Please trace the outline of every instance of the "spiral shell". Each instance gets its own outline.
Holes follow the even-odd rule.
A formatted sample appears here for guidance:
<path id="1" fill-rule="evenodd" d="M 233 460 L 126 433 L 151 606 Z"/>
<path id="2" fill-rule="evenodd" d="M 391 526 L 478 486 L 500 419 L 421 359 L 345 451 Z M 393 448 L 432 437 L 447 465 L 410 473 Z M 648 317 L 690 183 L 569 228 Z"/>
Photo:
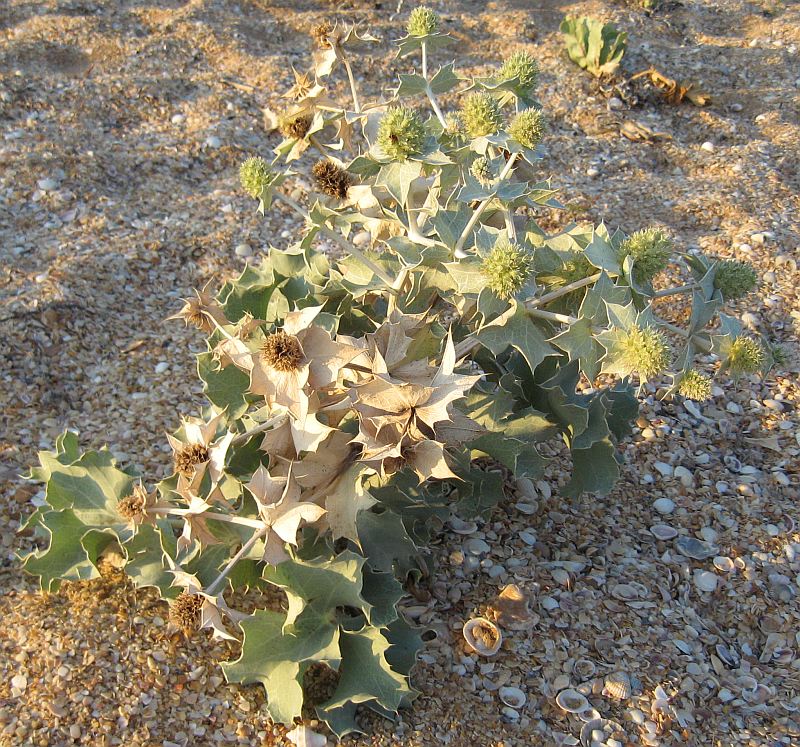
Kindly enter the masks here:
<path id="1" fill-rule="evenodd" d="M 494 656 L 499 650 L 502 643 L 502 634 L 498 626 L 486 618 L 479 617 L 468 620 L 463 627 L 463 636 L 470 648 L 482 656 Z"/>
<path id="2" fill-rule="evenodd" d="M 631 684 L 630 677 L 624 672 L 619 671 L 610 674 L 606 677 L 603 690 L 603 695 L 619 700 L 627 700 L 631 694 Z"/>

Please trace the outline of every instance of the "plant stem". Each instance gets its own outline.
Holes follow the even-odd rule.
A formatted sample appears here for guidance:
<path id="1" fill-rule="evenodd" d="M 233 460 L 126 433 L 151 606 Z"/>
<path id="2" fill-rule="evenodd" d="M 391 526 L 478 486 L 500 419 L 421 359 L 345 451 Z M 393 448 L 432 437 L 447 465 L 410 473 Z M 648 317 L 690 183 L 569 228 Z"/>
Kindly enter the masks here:
<path id="1" fill-rule="evenodd" d="M 575 290 L 591 284 L 595 282 L 600 278 L 602 273 L 597 273 L 589 277 L 575 281 L 542 296 L 526 302 L 526 308 L 530 310 L 547 304 Z"/>
<path id="2" fill-rule="evenodd" d="M 270 528 L 269 526 L 263 526 L 260 530 L 255 532 L 247 542 L 243 544 L 239 551 L 236 554 L 228 563 L 218 576 L 204 592 L 210 596 L 227 576 L 237 563 L 253 546 L 256 542 L 267 534 Z"/>
<path id="3" fill-rule="evenodd" d="M 691 335 L 687 330 L 660 319 L 656 320 L 660 326 L 669 331 L 686 338 L 701 350 L 707 353 L 711 352 L 712 346 L 710 342 L 696 335 Z"/>
<path id="4" fill-rule="evenodd" d="M 320 226 L 320 232 L 324 235 L 337 243 L 344 249 L 355 257 L 371 270 L 391 289 L 394 281 L 386 272 L 364 254 L 356 247 L 339 234 L 325 226 Z M 294 211 L 297 215 L 301 217 L 306 221 L 310 220 L 307 212 L 295 200 L 281 192 L 275 191 L 274 197 L 282 201 Z"/>
<path id="5" fill-rule="evenodd" d="M 672 295 L 691 293 L 697 286 L 693 284 L 690 284 L 661 290 L 655 292 L 653 298 L 660 298 Z"/>
<path id="6" fill-rule="evenodd" d="M 238 435 L 232 440 L 231 445 L 236 446 L 240 445 L 250 439 L 252 436 L 267 430 L 284 418 L 284 414 L 281 414 L 265 421 L 247 431 Z"/>
<path id="7" fill-rule="evenodd" d="M 517 239 L 517 233 L 512 212 L 509 208 L 504 208 L 503 212 L 505 221 L 507 234 L 509 239 L 512 243 L 516 243 Z"/>
<path id="8" fill-rule="evenodd" d="M 345 57 L 343 61 L 347 74 L 351 90 L 354 106 L 355 113 L 360 113 L 361 111 L 355 80 L 349 60 Z"/>
<path id="9" fill-rule="evenodd" d="M 257 519 L 252 519 L 213 512 L 202 512 L 203 517 L 216 521 L 250 527 L 259 529 L 264 527 L 264 522 Z M 148 513 L 163 514 L 180 518 L 192 513 L 190 509 L 185 509 L 175 508 L 168 511 L 157 508 L 146 509 Z"/>
<path id="10" fill-rule="evenodd" d="M 457 258 L 465 255 L 460 254 L 465 244 L 482 214 L 494 197 L 488 197 L 480 203 L 473 213 L 467 225 L 459 237 L 454 249 L 454 254 Z M 512 153 L 499 177 L 500 182 L 508 175 L 512 168 L 519 153 Z"/>
<path id="11" fill-rule="evenodd" d="M 422 65 L 422 76 L 426 82 L 426 94 L 430 102 L 436 116 L 443 128 L 446 128 L 446 121 L 428 81 L 427 60 L 427 45 L 425 41 L 422 41 L 421 47 Z"/>
<path id="12" fill-rule="evenodd" d="M 568 315 L 536 309 L 528 309 L 527 312 L 530 317 L 544 319 L 550 321 L 568 324 L 573 324 L 579 320 L 575 317 Z"/>

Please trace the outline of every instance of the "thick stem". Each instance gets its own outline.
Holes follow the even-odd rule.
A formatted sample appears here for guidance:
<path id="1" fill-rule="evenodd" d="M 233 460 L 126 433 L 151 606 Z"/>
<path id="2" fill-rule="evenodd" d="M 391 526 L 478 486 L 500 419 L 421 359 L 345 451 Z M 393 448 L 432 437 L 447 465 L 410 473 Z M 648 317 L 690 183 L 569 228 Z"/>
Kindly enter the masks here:
<path id="1" fill-rule="evenodd" d="M 659 290 L 655 292 L 653 298 L 661 298 L 673 295 L 691 293 L 698 286 L 692 284 Z"/>
<path id="2" fill-rule="evenodd" d="M 589 277 L 575 281 L 540 297 L 532 299 L 526 303 L 526 309 L 533 309 L 551 302 L 573 291 L 594 283 L 600 278 L 602 273 L 597 273 Z"/>
<path id="3" fill-rule="evenodd" d="M 217 588 L 241 559 L 245 556 L 258 540 L 264 537 L 269 532 L 270 526 L 263 526 L 260 530 L 255 532 L 251 537 L 240 549 L 232 559 L 228 563 L 218 576 L 205 591 L 206 594 L 212 595 Z"/>
<path id="4" fill-rule="evenodd" d="M 245 432 L 238 435 L 232 440 L 231 445 L 233 446 L 237 446 L 249 440 L 252 436 L 270 429 L 284 418 L 283 414 L 269 419 Z"/>
<path id="5" fill-rule="evenodd" d="M 426 81 L 426 94 L 437 118 L 443 128 L 446 128 L 446 121 L 433 92 L 430 87 L 428 80 L 427 49 L 427 45 L 424 40 L 421 45 L 422 67 L 422 76 Z"/>
<path id="6" fill-rule="evenodd" d="M 512 243 L 516 243 L 517 239 L 517 233 L 513 215 L 509 208 L 504 208 L 503 212 L 505 221 L 507 234 L 509 239 Z"/>
<path id="7" fill-rule="evenodd" d="M 698 348 L 706 353 L 711 353 L 713 346 L 709 341 L 695 335 L 690 334 L 688 330 L 682 328 L 660 319 L 656 322 L 663 328 L 673 333 L 688 339 L 691 342 Z"/>
<path id="8" fill-rule="evenodd" d="M 474 211 L 467 225 L 459 237 L 454 249 L 454 253 L 456 257 L 460 257 L 464 245 L 470 236 L 475 226 L 478 222 L 482 214 L 495 197 L 489 197 L 482 201 Z M 518 155 L 516 152 L 511 155 L 499 177 L 500 182 L 508 175 L 512 168 Z"/>
<path id="9" fill-rule="evenodd" d="M 264 522 L 257 519 L 252 519 L 213 512 L 202 512 L 203 517 L 212 520 L 260 529 L 264 527 Z M 148 513 L 159 514 L 181 518 L 192 513 L 191 509 L 185 509 L 175 508 L 167 511 L 157 508 L 146 509 Z"/>
<path id="10" fill-rule="evenodd" d="M 568 315 L 536 309 L 530 309 L 526 311 L 530 317 L 543 319 L 549 321 L 567 324 L 573 324 L 579 320 L 575 317 Z"/>

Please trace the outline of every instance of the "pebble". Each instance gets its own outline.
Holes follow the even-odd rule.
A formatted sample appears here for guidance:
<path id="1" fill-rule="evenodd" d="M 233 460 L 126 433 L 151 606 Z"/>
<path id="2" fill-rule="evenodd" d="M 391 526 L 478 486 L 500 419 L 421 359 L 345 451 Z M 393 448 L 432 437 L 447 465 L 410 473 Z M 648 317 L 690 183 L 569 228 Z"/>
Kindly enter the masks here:
<path id="1" fill-rule="evenodd" d="M 595 177 L 599 175 L 601 173 L 600 172 L 597 168 L 593 167 L 589 167 L 586 172 L 587 176 L 591 177 Z"/>
<path id="2" fill-rule="evenodd" d="M 690 487 L 694 484 L 694 477 L 691 471 L 687 468 L 681 465 L 674 469 L 674 476 L 678 478 L 683 486 Z"/>
<path id="3" fill-rule="evenodd" d="M 662 476 L 667 477 L 672 477 L 674 472 L 674 468 L 670 465 L 663 462 L 656 461 L 653 466 Z"/>
<path id="4" fill-rule="evenodd" d="M 675 502 L 668 498 L 662 497 L 653 502 L 653 506 L 656 511 L 664 515 L 671 514 L 675 508 Z"/>
<path id="5" fill-rule="evenodd" d="M 714 152 L 715 148 L 714 144 L 710 141 L 706 141 L 701 145 L 701 149 L 707 152 Z"/>
<path id="6" fill-rule="evenodd" d="M 212 135 L 206 138 L 205 142 L 205 146 L 212 149 L 216 149 L 222 146 L 222 142 L 220 138 Z"/>
<path id="7" fill-rule="evenodd" d="M 177 125 L 183 124 L 186 119 L 186 115 L 178 113 L 171 117 L 171 123 Z"/>
<path id="8" fill-rule="evenodd" d="M 11 682 L 12 687 L 21 692 L 25 690 L 28 684 L 26 676 L 22 674 L 18 674 L 12 677 Z"/>
<path id="9" fill-rule="evenodd" d="M 56 190 L 60 184 L 57 180 L 50 178 L 46 178 L 38 180 L 37 185 L 41 190 L 46 192 Z"/>
<path id="10" fill-rule="evenodd" d="M 155 367 L 155 373 L 159 374 L 163 373 L 167 371 L 169 367 L 169 363 L 165 361 L 160 361 Z"/>
<path id="11" fill-rule="evenodd" d="M 253 254 L 252 250 L 249 245 L 243 243 L 236 246 L 234 251 L 237 256 L 244 258 L 251 257 Z"/>

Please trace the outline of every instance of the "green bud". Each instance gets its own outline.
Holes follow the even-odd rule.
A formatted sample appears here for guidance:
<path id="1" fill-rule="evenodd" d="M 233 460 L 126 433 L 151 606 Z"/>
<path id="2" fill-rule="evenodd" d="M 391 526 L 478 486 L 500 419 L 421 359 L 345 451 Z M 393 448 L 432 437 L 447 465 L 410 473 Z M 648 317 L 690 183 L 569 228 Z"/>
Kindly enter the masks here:
<path id="1" fill-rule="evenodd" d="M 733 376 L 758 373 L 766 361 L 766 352 L 760 343 L 749 337 L 739 335 L 734 339 L 731 345 L 726 362 Z"/>
<path id="2" fill-rule="evenodd" d="M 503 119 L 497 99 L 486 91 L 472 93 L 466 100 L 462 109 L 462 117 L 468 134 L 473 138 L 489 135 L 496 133 L 503 123 Z"/>
<path id="3" fill-rule="evenodd" d="M 740 298 L 750 292 L 755 287 L 757 280 L 757 275 L 752 266 L 748 263 L 735 260 L 722 260 L 717 265 L 714 280 L 715 287 L 719 289 L 724 299 L 729 300 Z"/>
<path id="4" fill-rule="evenodd" d="M 678 388 L 678 392 L 685 397 L 693 400 L 702 401 L 708 399 L 711 395 L 711 379 L 695 370 L 691 369 L 681 379 Z"/>
<path id="5" fill-rule="evenodd" d="M 497 78 L 502 81 L 519 78 L 521 85 L 527 89 L 533 89 L 538 81 L 539 71 L 539 65 L 532 55 L 525 51 L 519 51 L 514 53 L 506 59 L 498 72 Z"/>
<path id="6" fill-rule="evenodd" d="M 513 120 L 508 130 L 512 138 L 525 148 L 534 149 L 541 141 L 544 134 L 545 126 L 545 120 L 540 110 L 528 109 L 517 114 Z"/>
<path id="7" fill-rule="evenodd" d="M 416 113 L 408 107 L 399 106 L 390 108 L 383 116 L 378 124 L 377 143 L 388 156 L 395 160 L 404 161 L 410 156 L 418 154 L 422 151 L 425 139 L 425 130 L 422 122 Z"/>
<path id="8" fill-rule="evenodd" d="M 466 129 L 462 118 L 459 112 L 450 112 L 445 115 L 445 122 L 444 135 L 450 138 L 456 139 L 465 137 L 466 133 Z"/>
<path id="9" fill-rule="evenodd" d="M 670 363 L 669 347 L 665 338 L 660 331 L 652 327 L 641 328 L 636 325 L 630 328 L 622 342 L 624 360 L 630 369 L 636 371 L 642 379 L 648 379 L 662 372 Z"/>
<path id="10" fill-rule="evenodd" d="M 486 258 L 482 261 L 481 271 L 485 278 L 489 287 L 501 298 L 506 300 L 511 298 L 524 287 L 532 272 L 532 256 L 528 251 L 519 245 L 510 243 L 507 239 L 501 239 Z"/>
<path id="11" fill-rule="evenodd" d="M 672 249 L 672 242 L 666 233 L 660 229 L 651 227 L 636 232 L 622 242 L 619 251 L 619 256 L 621 263 L 629 254 L 634 260 L 634 279 L 639 283 L 649 283 L 660 272 L 666 268 Z"/>
<path id="12" fill-rule="evenodd" d="M 248 194 L 254 198 L 259 198 L 263 189 L 268 183 L 272 175 L 271 169 L 265 160 L 260 157 L 250 157 L 241 164 L 239 172 L 241 185 Z"/>
<path id="13" fill-rule="evenodd" d="M 475 159 L 472 164 L 470 170 L 471 174 L 483 185 L 490 183 L 493 178 L 492 170 L 488 160 L 482 156 Z"/>
<path id="14" fill-rule="evenodd" d="M 424 6 L 420 6 L 412 11 L 409 17 L 407 28 L 407 32 L 409 36 L 422 37 L 437 33 L 439 25 L 439 16 L 432 10 Z"/>
<path id="15" fill-rule="evenodd" d="M 785 349 L 779 345 L 772 345 L 770 348 L 770 352 L 773 360 L 776 365 L 782 365 L 786 363 L 788 359 Z"/>

